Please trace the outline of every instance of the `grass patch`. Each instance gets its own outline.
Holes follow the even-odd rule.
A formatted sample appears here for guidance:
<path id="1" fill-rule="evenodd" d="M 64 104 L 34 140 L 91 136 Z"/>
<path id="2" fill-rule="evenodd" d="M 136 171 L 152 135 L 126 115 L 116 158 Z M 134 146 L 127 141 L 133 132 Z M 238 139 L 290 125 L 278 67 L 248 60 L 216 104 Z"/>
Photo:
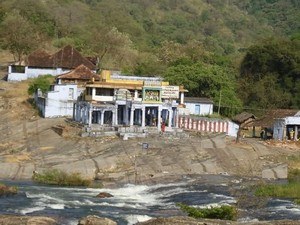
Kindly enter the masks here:
<path id="1" fill-rule="evenodd" d="M 90 186 L 92 182 L 91 180 L 86 179 L 82 178 L 80 174 L 78 173 L 73 173 L 69 174 L 65 172 L 55 169 L 51 170 L 49 170 L 42 172 L 44 173 L 38 173 L 33 175 L 33 180 L 36 182 L 43 184 L 53 185 L 66 186 Z"/>
<path id="2" fill-rule="evenodd" d="M 205 208 L 202 209 L 189 206 L 185 204 L 180 203 L 176 205 L 179 206 L 181 210 L 187 213 L 188 215 L 189 216 L 197 219 L 200 218 L 218 219 L 225 220 L 236 220 L 237 218 L 237 211 L 236 207 L 233 206 L 223 205 L 219 207 L 215 207 Z"/>
<path id="3" fill-rule="evenodd" d="M 4 196 L 13 195 L 17 194 L 18 190 L 18 188 L 14 186 L 8 186 L 4 184 L 0 183 L 0 197 Z"/>
<path id="4" fill-rule="evenodd" d="M 291 182 L 293 183 L 283 184 L 264 184 L 257 188 L 256 192 L 255 190 L 255 194 L 256 196 L 271 197 L 292 198 L 296 199 L 300 199 L 300 183 L 296 182 Z"/>

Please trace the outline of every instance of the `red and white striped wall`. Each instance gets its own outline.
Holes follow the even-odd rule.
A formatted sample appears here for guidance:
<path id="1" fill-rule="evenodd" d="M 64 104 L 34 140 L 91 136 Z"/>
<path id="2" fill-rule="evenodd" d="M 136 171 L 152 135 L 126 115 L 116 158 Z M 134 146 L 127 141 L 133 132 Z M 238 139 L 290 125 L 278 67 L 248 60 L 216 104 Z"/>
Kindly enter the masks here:
<path id="1" fill-rule="evenodd" d="M 215 133 L 224 133 L 228 134 L 233 133 L 230 131 L 230 127 L 232 127 L 235 129 L 239 127 L 234 125 L 231 121 L 227 120 L 219 120 L 207 118 L 194 118 L 186 116 L 178 116 L 177 121 L 178 127 L 182 129 L 191 130 L 202 132 Z"/>

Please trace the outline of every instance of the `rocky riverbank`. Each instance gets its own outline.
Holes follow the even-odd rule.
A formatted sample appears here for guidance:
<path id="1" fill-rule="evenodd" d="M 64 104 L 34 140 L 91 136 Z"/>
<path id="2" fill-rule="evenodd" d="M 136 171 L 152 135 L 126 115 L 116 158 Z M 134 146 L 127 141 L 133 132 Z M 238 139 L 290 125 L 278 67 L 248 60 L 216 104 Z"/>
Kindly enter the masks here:
<path id="1" fill-rule="evenodd" d="M 244 222 L 228 221 L 205 219 L 195 219 L 188 217 L 171 217 L 169 218 L 158 218 L 152 219 L 148 221 L 138 223 L 135 225 L 299 225 L 300 223 L 299 221 L 284 220 L 274 221 L 260 221 Z M 24 216 L 4 215 L 0 215 L 0 225 L 59 225 L 55 219 L 49 217 L 31 216 Z M 115 221 L 105 218 L 94 216 L 88 216 L 83 218 L 78 221 L 78 225 L 118 225 Z"/>

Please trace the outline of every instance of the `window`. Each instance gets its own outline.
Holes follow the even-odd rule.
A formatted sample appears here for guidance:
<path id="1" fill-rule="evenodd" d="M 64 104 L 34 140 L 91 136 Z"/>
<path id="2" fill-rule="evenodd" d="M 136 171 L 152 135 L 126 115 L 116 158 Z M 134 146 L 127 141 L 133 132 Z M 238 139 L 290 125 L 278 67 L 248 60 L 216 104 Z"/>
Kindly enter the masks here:
<path id="1" fill-rule="evenodd" d="M 200 105 L 195 105 L 195 113 L 196 115 L 200 115 Z"/>
<path id="2" fill-rule="evenodd" d="M 69 88 L 69 99 L 74 99 L 74 88 Z"/>
<path id="3" fill-rule="evenodd" d="M 92 95 L 92 88 L 88 87 L 87 86 L 86 93 L 88 95 Z"/>
<path id="4" fill-rule="evenodd" d="M 100 88 L 96 88 L 96 95 L 101 96 L 114 96 L 114 89 Z"/>

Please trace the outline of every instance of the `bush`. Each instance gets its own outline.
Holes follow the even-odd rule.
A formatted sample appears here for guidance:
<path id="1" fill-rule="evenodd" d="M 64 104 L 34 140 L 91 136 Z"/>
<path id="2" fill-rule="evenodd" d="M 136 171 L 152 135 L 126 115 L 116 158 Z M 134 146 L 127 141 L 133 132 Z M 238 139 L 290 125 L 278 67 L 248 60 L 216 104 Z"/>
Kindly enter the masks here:
<path id="1" fill-rule="evenodd" d="M 52 185 L 67 186 L 88 186 L 91 184 L 91 180 L 85 179 L 82 178 L 79 173 L 74 173 L 68 174 L 65 172 L 58 170 L 54 169 L 52 170 L 44 171 L 43 173 L 39 174 L 34 174 L 33 176 L 33 180 L 39 183 Z"/>
<path id="2" fill-rule="evenodd" d="M 43 75 L 45 76 L 40 76 L 36 78 L 33 79 L 30 83 L 28 89 L 28 94 L 32 95 L 33 94 L 35 93 L 37 89 L 39 89 L 44 93 L 50 90 L 50 86 L 53 82 L 54 81 L 54 77 L 51 75 Z"/>
<path id="3" fill-rule="evenodd" d="M 186 212 L 188 215 L 189 216 L 197 219 L 198 218 L 220 219 L 223 220 L 236 220 L 237 216 L 237 212 L 236 207 L 233 206 L 223 205 L 219 207 L 215 207 L 205 208 L 202 209 L 189 206 L 188 205 L 179 203 L 178 205 L 182 211 Z"/>
<path id="4" fill-rule="evenodd" d="M 300 183 L 300 169 L 290 169 L 288 173 L 288 181 L 291 183 L 296 182 Z"/>
<path id="5" fill-rule="evenodd" d="M 4 184 L 1 184 L 0 182 L 0 197 L 2 196 L 13 195 L 17 194 L 18 190 L 18 188 L 14 186 L 8 186 Z"/>

